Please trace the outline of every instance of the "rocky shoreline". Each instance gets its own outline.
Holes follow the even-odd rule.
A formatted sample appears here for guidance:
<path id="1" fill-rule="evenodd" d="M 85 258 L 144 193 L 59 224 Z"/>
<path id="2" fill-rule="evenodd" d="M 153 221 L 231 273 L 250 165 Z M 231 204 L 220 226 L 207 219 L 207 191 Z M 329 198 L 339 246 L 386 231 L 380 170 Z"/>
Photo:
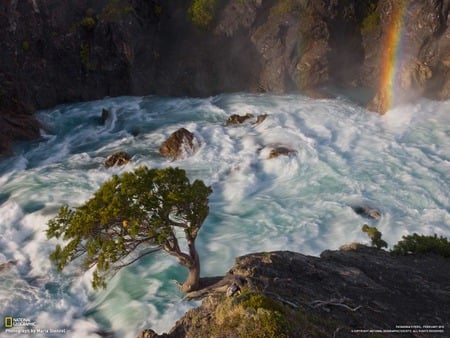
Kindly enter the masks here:
<path id="1" fill-rule="evenodd" d="M 205 298 L 200 306 L 187 312 L 168 333 L 158 334 L 149 329 L 142 332 L 138 338 L 163 337 L 349 337 L 355 336 L 374 337 L 444 337 L 450 334 L 450 260 L 434 254 L 393 256 L 386 251 L 358 244 L 345 245 L 339 251 L 324 251 L 319 257 L 307 256 L 298 253 L 285 251 L 256 253 L 237 258 L 235 264 L 223 279 L 239 281 L 233 283 L 227 292 L 212 292 Z"/>
<path id="2" fill-rule="evenodd" d="M 360 103 L 369 104 L 372 109 L 383 113 L 387 108 L 382 98 L 387 94 L 380 80 L 387 66 L 383 60 L 386 41 L 397 28 L 402 47 L 396 58 L 399 86 L 398 90 L 409 100 L 422 96 L 437 99 L 448 99 L 450 95 L 450 59 L 449 0 L 371 0 L 367 1 L 263 0 L 216 0 L 212 22 L 205 27 L 199 27 L 189 16 L 190 1 L 164 0 L 67 0 L 20 1 L 8 0 L 0 4 L 0 43 L 2 56 L 0 63 L 0 154 L 9 153 L 13 141 L 39 138 L 39 126 L 32 112 L 64 103 L 98 99 L 108 96 L 156 94 L 160 95 L 205 96 L 238 91 L 279 93 L 296 92 L 318 97 L 326 96 L 322 89 L 327 87 L 354 88 L 368 88 L 372 95 Z M 401 8 L 401 26 L 392 28 L 389 24 Z"/>

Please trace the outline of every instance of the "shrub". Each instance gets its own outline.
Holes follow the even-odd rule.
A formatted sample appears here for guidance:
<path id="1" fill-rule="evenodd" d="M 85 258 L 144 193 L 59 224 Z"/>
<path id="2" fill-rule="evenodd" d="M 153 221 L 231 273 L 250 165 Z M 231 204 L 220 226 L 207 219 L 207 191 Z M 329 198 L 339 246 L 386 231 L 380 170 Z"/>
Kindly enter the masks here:
<path id="1" fill-rule="evenodd" d="M 262 294 L 254 292 L 247 292 L 236 298 L 226 298 L 220 303 L 215 312 L 217 326 L 213 328 L 213 336 L 225 333 L 232 333 L 242 337 L 290 337 L 290 324 L 286 317 L 286 311 L 285 307 L 276 301 Z"/>
<path id="2" fill-rule="evenodd" d="M 86 66 L 88 65 L 90 57 L 90 48 L 89 44 L 82 42 L 80 46 L 80 59 L 82 64 Z"/>
<path id="3" fill-rule="evenodd" d="M 27 51 L 30 49 L 30 43 L 26 40 L 25 39 L 22 43 L 22 50 L 26 52 Z"/>
<path id="4" fill-rule="evenodd" d="M 160 17 L 162 15 L 163 11 L 163 7 L 160 5 L 155 4 L 153 7 L 153 13 L 156 17 Z"/>
<path id="5" fill-rule="evenodd" d="M 415 233 L 413 235 L 403 236 L 403 239 L 396 244 L 391 252 L 392 254 L 397 255 L 419 254 L 432 253 L 440 255 L 449 259 L 450 255 L 450 243 L 448 239 L 441 236 L 437 237 L 436 233 L 434 236 L 419 235 Z"/>
<path id="6" fill-rule="evenodd" d="M 361 24 L 361 33 L 365 34 L 373 32 L 380 24 L 380 20 L 378 15 L 376 11 L 376 4 L 373 3 L 369 5 L 368 12 L 367 16 L 364 18 Z"/>
<path id="7" fill-rule="evenodd" d="M 87 16 L 83 18 L 80 23 L 80 26 L 88 30 L 90 30 L 94 28 L 96 24 L 95 18 Z"/>
<path id="8" fill-rule="evenodd" d="M 371 227 L 366 224 L 364 224 L 362 228 L 362 231 L 366 233 L 371 240 L 371 245 L 376 247 L 379 249 L 383 248 L 383 247 L 387 248 L 387 243 L 383 240 L 381 239 L 382 235 L 382 233 L 375 227 Z"/>
<path id="9" fill-rule="evenodd" d="M 188 11 L 189 16 L 193 24 L 199 28 L 204 29 L 208 29 L 213 21 L 215 15 L 215 11 L 217 3 L 217 0 L 193 0 L 191 5 Z"/>
<path id="10" fill-rule="evenodd" d="M 103 9 L 100 15 L 101 19 L 102 19 L 108 22 L 116 22 L 121 20 L 124 16 L 135 13 L 135 10 L 133 6 L 129 4 L 129 2 L 125 0 L 109 0 Z"/>
<path id="11" fill-rule="evenodd" d="M 91 48 L 88 42 L 81 42 L 80 47 L 80 52 L 79 54 L 82 65 L 89 71 L 95 71 L 96 69 L 96 64 L 92 62 L 91 61 Z"/>
<path id="12" fill-rule="evenodd" d="M 295 5 L 295 1 L 291 0 L 280 0 L 282 1 L 278 1 L 271 10 L 271 13 L 275 15 L 283 15 L 291 12 L 295 9 L 296 3 Z"/>

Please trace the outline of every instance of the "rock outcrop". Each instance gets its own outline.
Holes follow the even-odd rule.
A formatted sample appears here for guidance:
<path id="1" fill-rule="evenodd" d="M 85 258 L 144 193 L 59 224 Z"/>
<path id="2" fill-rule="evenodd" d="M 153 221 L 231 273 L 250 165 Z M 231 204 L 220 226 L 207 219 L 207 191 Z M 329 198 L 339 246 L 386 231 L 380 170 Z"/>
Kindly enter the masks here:
<path id="1" fill-rule="evenodd" d="M 268 156 L 268 159 L 272 159 L 277 158 L 280 156 L 293 156 L 297 154 L 297 151 L 288 147 L 281 145 L 275 145 L 271 146 L 268 146 L 265 148 L 270 149 Z"/>
<path id="2" fill-rule="evenodd" d="M 104 163 L 105 167 L 108 168 L 115 166 L 121 166 L 126 164 L 131 160 L 131 156 L 127 154 L 128 153 L 122 151 L 118 151 L 107 157 L 107 158 Z"/>
<path id="3" fill-rule="evenodd" d="M 33 111 L 63 103 L 96 99 L 108 96 L 158 94 L 164 95 L 205 96 L 234 91 L 286 93 L 294 91 L 316 96 L 322 86 L 353 88 L 368 87 L 377 95 L 359 100 L 364 104 L 371 100 L 370 108 L 383 112 L 388 108 L 390 86 L 386 84 L 386 69 L 396 66 L 395 87 L 399 101 L 423 95 L 436 99 L 450 98 L 450 35 L 448 16 L 450 4 L 448 0 L 370 0 L 366 1 L 304 0 L 217 0 L 213 20 L 208 27 L 197 27 L 189 17 L 189 1 L 167 0 L 66 0 L 19 1 L 7 0 L 0 3 L 0 105 L 1 127 L 0 151 L 5 154 L 12 140 L 39 137 L 38 126 L 32 115 Z M 397 50 L 397 45 L 387 46 L 393 35 L 402 45 L 388 65 L 385 50 Z"/>
<path id="4" fill-rule="evenodd" d="M 199 142 L 195 138 L 194 134 L 188 130 L 184 128 L 180 128 L 171 134 L 161 145 L 159 149 L 160 154 L 165 157 L 169 157 L 174 160 L 183 158 L 192 155 L 197 149 Z"/>
<path id="5" fill-rule="evenodd" d="M 239 280 L 241 292 L 229 298 L 223 293 L 212 293 L 204 299 L 200 307 L 190 310 L 179 320 L 168 334 L 158 335 L 151 330 L 144 331 L 139 337 L 245 337 L 252 336 L 321 337 L 347 337 L 365 335 L 389 337 L 417 337 L 442 337 L 450 334 L 450 260 L 433 254 L 396 257 L 385 251 L 356 244 L 344 246 L 340 251 L 324 251 L 319 258 L 292 252 L 269 252 L 252 254 L 237 258 L 235 264 L 228 274 Z"/>
<path id="6" fill-rule="evenodd" d="M 253 124 L 259 124 L 263 122 L 267 118 L 267 114 L 263 114 L 255 116 L 252 114 L 248 113 L 244 115 L 242 115 L 234 114 L 229 117 L 226 122 L 226 125 L 229 126 L 236 125 L 240 125 L 246 122 L 249 122 Z"/>
<path id="7" fill-rule="evenodd" d="M 352 208 L 356 214 L 357 214 L 370 219 L 375 219 L 377 220 L 381 218 L 381 212 L 375 208 L 372 207 L 367 205 L 354 205 L 356 206 L 352 206 Z"/>

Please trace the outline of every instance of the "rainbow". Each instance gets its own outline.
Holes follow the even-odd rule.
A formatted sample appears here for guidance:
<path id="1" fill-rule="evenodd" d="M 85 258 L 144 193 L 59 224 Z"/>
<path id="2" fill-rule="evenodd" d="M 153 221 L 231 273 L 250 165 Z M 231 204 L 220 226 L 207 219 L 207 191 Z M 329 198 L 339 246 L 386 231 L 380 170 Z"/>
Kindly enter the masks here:
<path id="1" fill-rule="evenodd" d="M 380 101 L 379 104 L 383 111 L 387 111 L 396 103 L 395 100 L 396 85 L 399 83 L 398 80 L 399 71 L 401 66 L 400 61 L 402 42 L 402 37 L 404 29 L 404 20 L 408 2 L 407 0 L 393 1 L 392 15 L 388 24 L 385 34 L 384 48 L 381 57 L 381 72 L 379 88 Z"/>

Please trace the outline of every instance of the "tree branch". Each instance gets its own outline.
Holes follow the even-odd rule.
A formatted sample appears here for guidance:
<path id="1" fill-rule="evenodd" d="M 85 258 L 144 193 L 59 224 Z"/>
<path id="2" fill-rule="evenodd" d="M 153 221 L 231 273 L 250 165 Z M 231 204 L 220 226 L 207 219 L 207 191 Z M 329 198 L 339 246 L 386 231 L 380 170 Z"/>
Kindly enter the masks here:
<path id="1" fill-rule="evenodd" d="M 330 305 L 343 307 L 350 311 L 354 312 L 363 307 L 360 305 L 354 308 L 352 308 L 343 302 L 347 299 L 343 298 L 341 299 L 331 299 L 327 301 L 317 300 L 311 302 L 310 305 L 312 308 L 316 308 L 325 306 Z"/>
<path id="2" fill-rule="evenodd" d="M 160 246 L 158 247 L 147 251 L 142 254 L 141 254 L 132 260 L 130 262 L 119 265 L 114 267 L 114 270 L 118 270 L 124 267 L 131 265 L 138 260 L 147 255 L 158 251 L 162 249 L 161 248 Z"/>
<path id="3" fill-rule="evenodd" d="M 181 264 L 189 268 L 193 265 L 192 258 L 192 257 L 185 253 L 180 250 L 178 243 L 178 241 L 173 232 L 173 230 L 171 230 L 169 234 L 168 238 L 165 242 L 162 248 L 165 251 L 169 254 L 177 258 Z"/>

